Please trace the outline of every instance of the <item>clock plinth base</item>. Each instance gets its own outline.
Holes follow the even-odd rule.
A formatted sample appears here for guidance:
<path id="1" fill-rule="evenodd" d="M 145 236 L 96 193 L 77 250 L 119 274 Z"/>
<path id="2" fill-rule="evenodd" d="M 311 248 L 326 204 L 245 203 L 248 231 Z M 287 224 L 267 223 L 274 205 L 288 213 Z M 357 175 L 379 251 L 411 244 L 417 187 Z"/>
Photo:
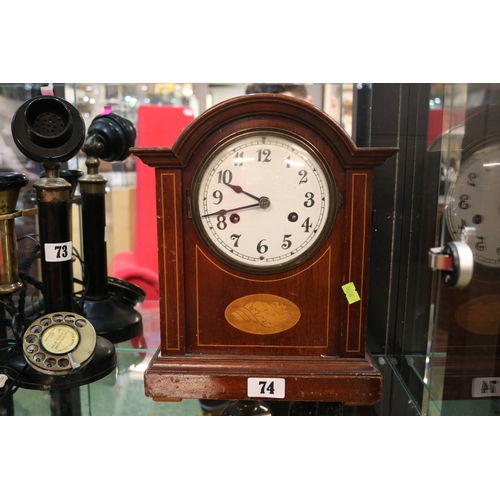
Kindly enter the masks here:
<path id="1" fill-rule="evenodd" d="M 248 396 L 248 378 L 277 378 L 284 379 L 285 389 L 285 398 L 264 397 L 268 400 L 341 402 L 349 406 L 372 405 L 381 399 L 382 377 L 371 355 L 367 353 L 364 358 L 284 357 L 249 356 L 243 357 L 195 355 L 175 356 L 162 356 L 158 350 L 145 373 L 145 394 L 156 401 L 187 399 L 213 399 L 230 400 L 261 399 Z"/>

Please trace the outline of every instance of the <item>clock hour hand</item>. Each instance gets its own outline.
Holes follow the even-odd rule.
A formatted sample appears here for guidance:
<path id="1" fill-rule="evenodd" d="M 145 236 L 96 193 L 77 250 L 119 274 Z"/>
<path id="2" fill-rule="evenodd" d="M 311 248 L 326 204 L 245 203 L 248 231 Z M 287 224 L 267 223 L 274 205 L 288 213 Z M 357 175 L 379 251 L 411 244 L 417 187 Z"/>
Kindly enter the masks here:
<path id="1" fill-rule="evenodd" d="M 261 197 L 258 197 L 247 192 L 243 190 L 240 186 L 230 184 L 226 184 L 230 187 L 237 193 L 239 194 L 242 193 L 256 200 L 260 201 Z"/>
<path id="2" fill-rule="evenodd" d="M 227 210 L 223 209 L 222 209 L 216 212 L 209 214 L 205 214 L 201 216 L 203 217 L 218 216 L 224 215 L 229 212 L 232 212 L 245 209 L 259 207 L 261 203 L 257 203 Z"/>

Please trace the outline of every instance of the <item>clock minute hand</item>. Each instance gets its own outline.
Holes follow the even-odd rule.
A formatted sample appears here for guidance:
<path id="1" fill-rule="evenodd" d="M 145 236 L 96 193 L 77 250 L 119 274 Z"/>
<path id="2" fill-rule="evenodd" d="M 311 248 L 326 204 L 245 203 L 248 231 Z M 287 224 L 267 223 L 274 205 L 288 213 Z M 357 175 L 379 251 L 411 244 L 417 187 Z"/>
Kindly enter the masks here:
<path id="1" fill-rule="evenodd" d="M 205 214 L 201 216 L 203 217 L 218 216 L 224 215 L 229 212 L 232 212 L 245 209 L 258 207 L 261 205 L 258 203 L 257 203 L 249 205 L 235 208 L 226 210 L 222 209 L 216 212 L 209 214 Z"/>

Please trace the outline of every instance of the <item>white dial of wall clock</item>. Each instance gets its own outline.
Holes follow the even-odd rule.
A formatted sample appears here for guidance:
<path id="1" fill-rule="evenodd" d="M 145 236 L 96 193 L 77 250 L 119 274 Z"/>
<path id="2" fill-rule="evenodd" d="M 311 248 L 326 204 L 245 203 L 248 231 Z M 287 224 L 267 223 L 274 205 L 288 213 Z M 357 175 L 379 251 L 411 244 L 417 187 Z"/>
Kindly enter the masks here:
<path id="1" fill-rule="evenodd" d="M 311 256 L 321 245 L 332 229 L 334 218 L 339 205 L 339 197 L 331 172 L 322 159 L 307 145 L 289 135 L 264 130 L 258 132 L 246 133 L 227 141 L 208 157 L 198 170 L 193 183 L 193 217 L 200 235 L 209 248 L 222 260 L 236 267 L 250 272 L 263 273 L 277 272 L 295 267 Z"/>
<path id="2" fill-rule="evenodd" d="M 446 220 L 451 236 L 456 240 L 460 240 L 464 227 L 474 228 L 474 231 L 468 242 L 473 252 L 475 261 L 479 264 L 493 268 L 500 269 L 500 143 L 485 148 L 472 155 L 461 165 L 456 179 L 451 186 L 448 195 L 446 210 Z"/>

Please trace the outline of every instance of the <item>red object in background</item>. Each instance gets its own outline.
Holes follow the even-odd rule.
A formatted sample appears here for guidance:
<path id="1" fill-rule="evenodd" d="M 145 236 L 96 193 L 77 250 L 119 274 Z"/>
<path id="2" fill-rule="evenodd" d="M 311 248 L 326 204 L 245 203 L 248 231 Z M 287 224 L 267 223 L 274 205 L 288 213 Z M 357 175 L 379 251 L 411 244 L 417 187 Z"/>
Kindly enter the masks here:
<path id="1" fill-rule="evenodd" d="M 138 264 L 158 273 L 158 258 L 157 237 L 155 169 L 144 164 L 138 157 L 136 163 L 137 179 L 136 202 L 136 213 L 134 249 Z M 141 105 L 138 110 L 137 133 L 136 147 L 171 147 L 181 132 L 194 118 L 193 110 L 188 107 L 149 105 Z"/>
<path id="2" fill-rule="evenodd" d="M 428 134 L 427 143 L 429 145 L 437 138 L 454 127 L 464 122 L 466 114 L 466 109 L 461 107 L 452 109 L 448 108 L 438 108 L 429 110 Z"/>
<path id="3" fill-rule="evenodd" d="M 136 158 L 137 185 L 136 192 L 136 213 L 134 243 L 134 253 L 126 252 L 116 255 L 110 267 L 113 271 L 114 276 L 140 286 L 144 286 L 146 293 L 146 300 L 159 300 L 158 271 L 158 242 L 157 234 L 155 170 Z M 192 108 L 185 106 L 155 105 L 141 105 L 138 109 L 137 132 L 136 147 L 171 147 L 181 132 L 195 118 Z"/>

